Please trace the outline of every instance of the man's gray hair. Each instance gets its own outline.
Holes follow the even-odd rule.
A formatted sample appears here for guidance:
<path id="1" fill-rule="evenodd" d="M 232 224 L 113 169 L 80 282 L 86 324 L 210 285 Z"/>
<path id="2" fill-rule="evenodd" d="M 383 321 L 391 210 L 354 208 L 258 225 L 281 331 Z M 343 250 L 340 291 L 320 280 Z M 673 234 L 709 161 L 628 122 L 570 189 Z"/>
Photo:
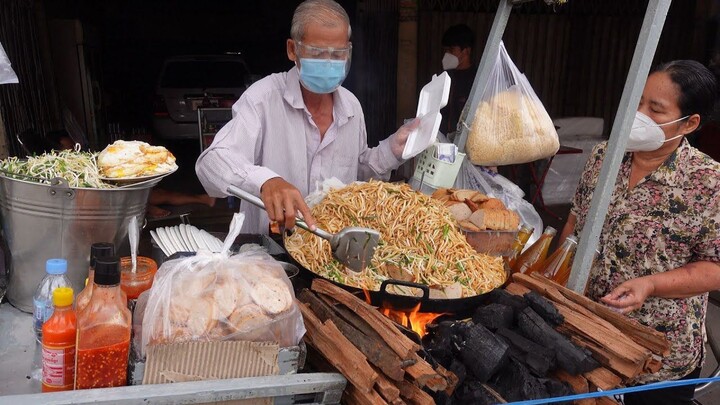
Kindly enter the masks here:
<path id="1" fill-rule="evenodd" d="M 351 36 L 351 28 L 348 15 L 343 7 L 334 0 L 306 0 L 297 7 L 293 15 L 290 34 L 292 39 L 296 41 L 301 41 L 306 31 L 306 27 L 311 23 L 317 23 L 327 27 L 336 27 L 343 23 L 347 25 L 348 29 L 348 41 Z"/>

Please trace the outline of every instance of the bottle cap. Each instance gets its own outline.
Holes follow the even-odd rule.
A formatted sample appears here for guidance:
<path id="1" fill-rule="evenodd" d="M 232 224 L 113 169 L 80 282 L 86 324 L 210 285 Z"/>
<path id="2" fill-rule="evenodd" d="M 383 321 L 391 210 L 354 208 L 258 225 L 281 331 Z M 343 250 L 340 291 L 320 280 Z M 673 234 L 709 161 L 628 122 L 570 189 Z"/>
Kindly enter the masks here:
<path id="1" fill-rule="evenodd" d="M 50 259 L 46 261 L 46 271 L 48 274 L 57 275 L 65 274 L 67 271 L 67 261 L 64 259 Z"/>
<path id="2" fill-rule="evenodd" d="M 116 285 L 120 283 L 121 276 L 120 273 L 119 258 L 116 256 L 107 256 L 103 257 L 96 257 L 95 268 L 94 282 L 99 285 Z"/>
<path id="3" fill-rule="evenodd" d="M 55 307 L 61 307 L 68 306 L 72 305 L 73 301 L 73 289 L 69 287 L 59 287 L 53 290 L 52 299 L 53 303 Z"/>
<path id="4" fill-rule="evenodd" d="M 89 266 L 95 268 L 95 261 L 97 257 L 101 257 L 112 256 L 115 254 L 114 249 L 114 244 L 107 242 L 99 242 L 91 245 L 90 262 Z"/>
<path id="5" fill-rule="evenodd" d="M 576 244 L 578 243 L 578 239 L 577 237 L 573 235 L 570 235 L 566 237 L 566 240 L 568 240 Z"/>

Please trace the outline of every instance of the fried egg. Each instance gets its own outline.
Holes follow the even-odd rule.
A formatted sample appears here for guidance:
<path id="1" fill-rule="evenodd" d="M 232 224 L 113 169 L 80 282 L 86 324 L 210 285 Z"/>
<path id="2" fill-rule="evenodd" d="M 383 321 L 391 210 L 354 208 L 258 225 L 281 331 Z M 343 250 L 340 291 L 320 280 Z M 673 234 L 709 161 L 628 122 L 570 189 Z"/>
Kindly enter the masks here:
<path id="1" fill-rule="evenodd" d="M 164 147 L 160 146 L 153 146 L 141 141 L 125 141 L 119 140 L 114 143 L 106 147 L 98 156 L 98 165 L 103 176 L 110 178 L 121 178 L 146 176 L 167 173 L 177 168 L 174 155 Z"/>

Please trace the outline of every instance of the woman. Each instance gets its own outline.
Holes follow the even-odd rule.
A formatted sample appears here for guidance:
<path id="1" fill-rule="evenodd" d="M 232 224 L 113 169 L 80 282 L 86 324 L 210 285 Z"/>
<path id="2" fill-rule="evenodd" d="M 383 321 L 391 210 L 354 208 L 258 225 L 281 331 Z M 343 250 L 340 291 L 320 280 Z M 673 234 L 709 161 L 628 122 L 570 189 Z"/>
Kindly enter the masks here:
<path id="1" fill-rule="evenodd" d="M 671 344 L 671 354 L 665 358 L 660 372 L 639 377 L 636 384 L 698 377 L 703 363 L 704 328 L 708 291 L 720 289 L 720 165 L 690 145 L 684 137 L 695 131 L 711 114 L 719 91 L 717 80 L 709 70 L 697 62 L 682 60 L 661 65 L 653 69 L 646 83 L 638 109 L 600 238 L 600 255 L 591 270 L 587 291 L 588 296 L 664 333 Z M 582 175 L 562 237 L 572 233 L 579 235 L 584 225 L 607 145 L 602 143 L 595 147 Z M 625 395 L 625 404 L 692 404 L 694 385 Z"/>

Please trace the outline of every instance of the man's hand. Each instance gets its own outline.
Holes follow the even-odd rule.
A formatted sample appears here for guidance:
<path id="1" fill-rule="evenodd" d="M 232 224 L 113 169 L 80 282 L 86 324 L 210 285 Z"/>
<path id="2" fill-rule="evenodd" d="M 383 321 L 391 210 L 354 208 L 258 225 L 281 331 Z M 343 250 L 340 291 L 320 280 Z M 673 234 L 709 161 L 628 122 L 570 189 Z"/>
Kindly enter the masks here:
<path id="1" fill-rule="evenodd" d="M 292 230 L 295 225 L 295 219 L 298 211 L 307 224 L 311 229 L 315 229 L 315 220 L 312 215 L 299 190 L 291 184 L 279 177 L 275 177 L 265 182 L 261 188 L 261 198 L 263 201 L 270 220 L 278 222 L 288 230 Z"/>
<path id="2" fill-rule="evenodd" d="M 420 118 L 416 118 L 411 121 L 407 123 L 402 126 L 391 136 L 390 141 L 391 150 L 397 159 L 402 159 L 402 154 L 406 143 L 408 138 L 412 131 L 419 127 L 421 122 Z"/>
<path id="3" fill-rule="evenodd" d="M 600 299 L 602 302 L 624 314 L 631 312 L 640 308 L 648 297 L 652 295 L 654 291 L 654 284 L 649 277 L 641 277 L 626 281 L 620 285 L 608 294 Z"/>

